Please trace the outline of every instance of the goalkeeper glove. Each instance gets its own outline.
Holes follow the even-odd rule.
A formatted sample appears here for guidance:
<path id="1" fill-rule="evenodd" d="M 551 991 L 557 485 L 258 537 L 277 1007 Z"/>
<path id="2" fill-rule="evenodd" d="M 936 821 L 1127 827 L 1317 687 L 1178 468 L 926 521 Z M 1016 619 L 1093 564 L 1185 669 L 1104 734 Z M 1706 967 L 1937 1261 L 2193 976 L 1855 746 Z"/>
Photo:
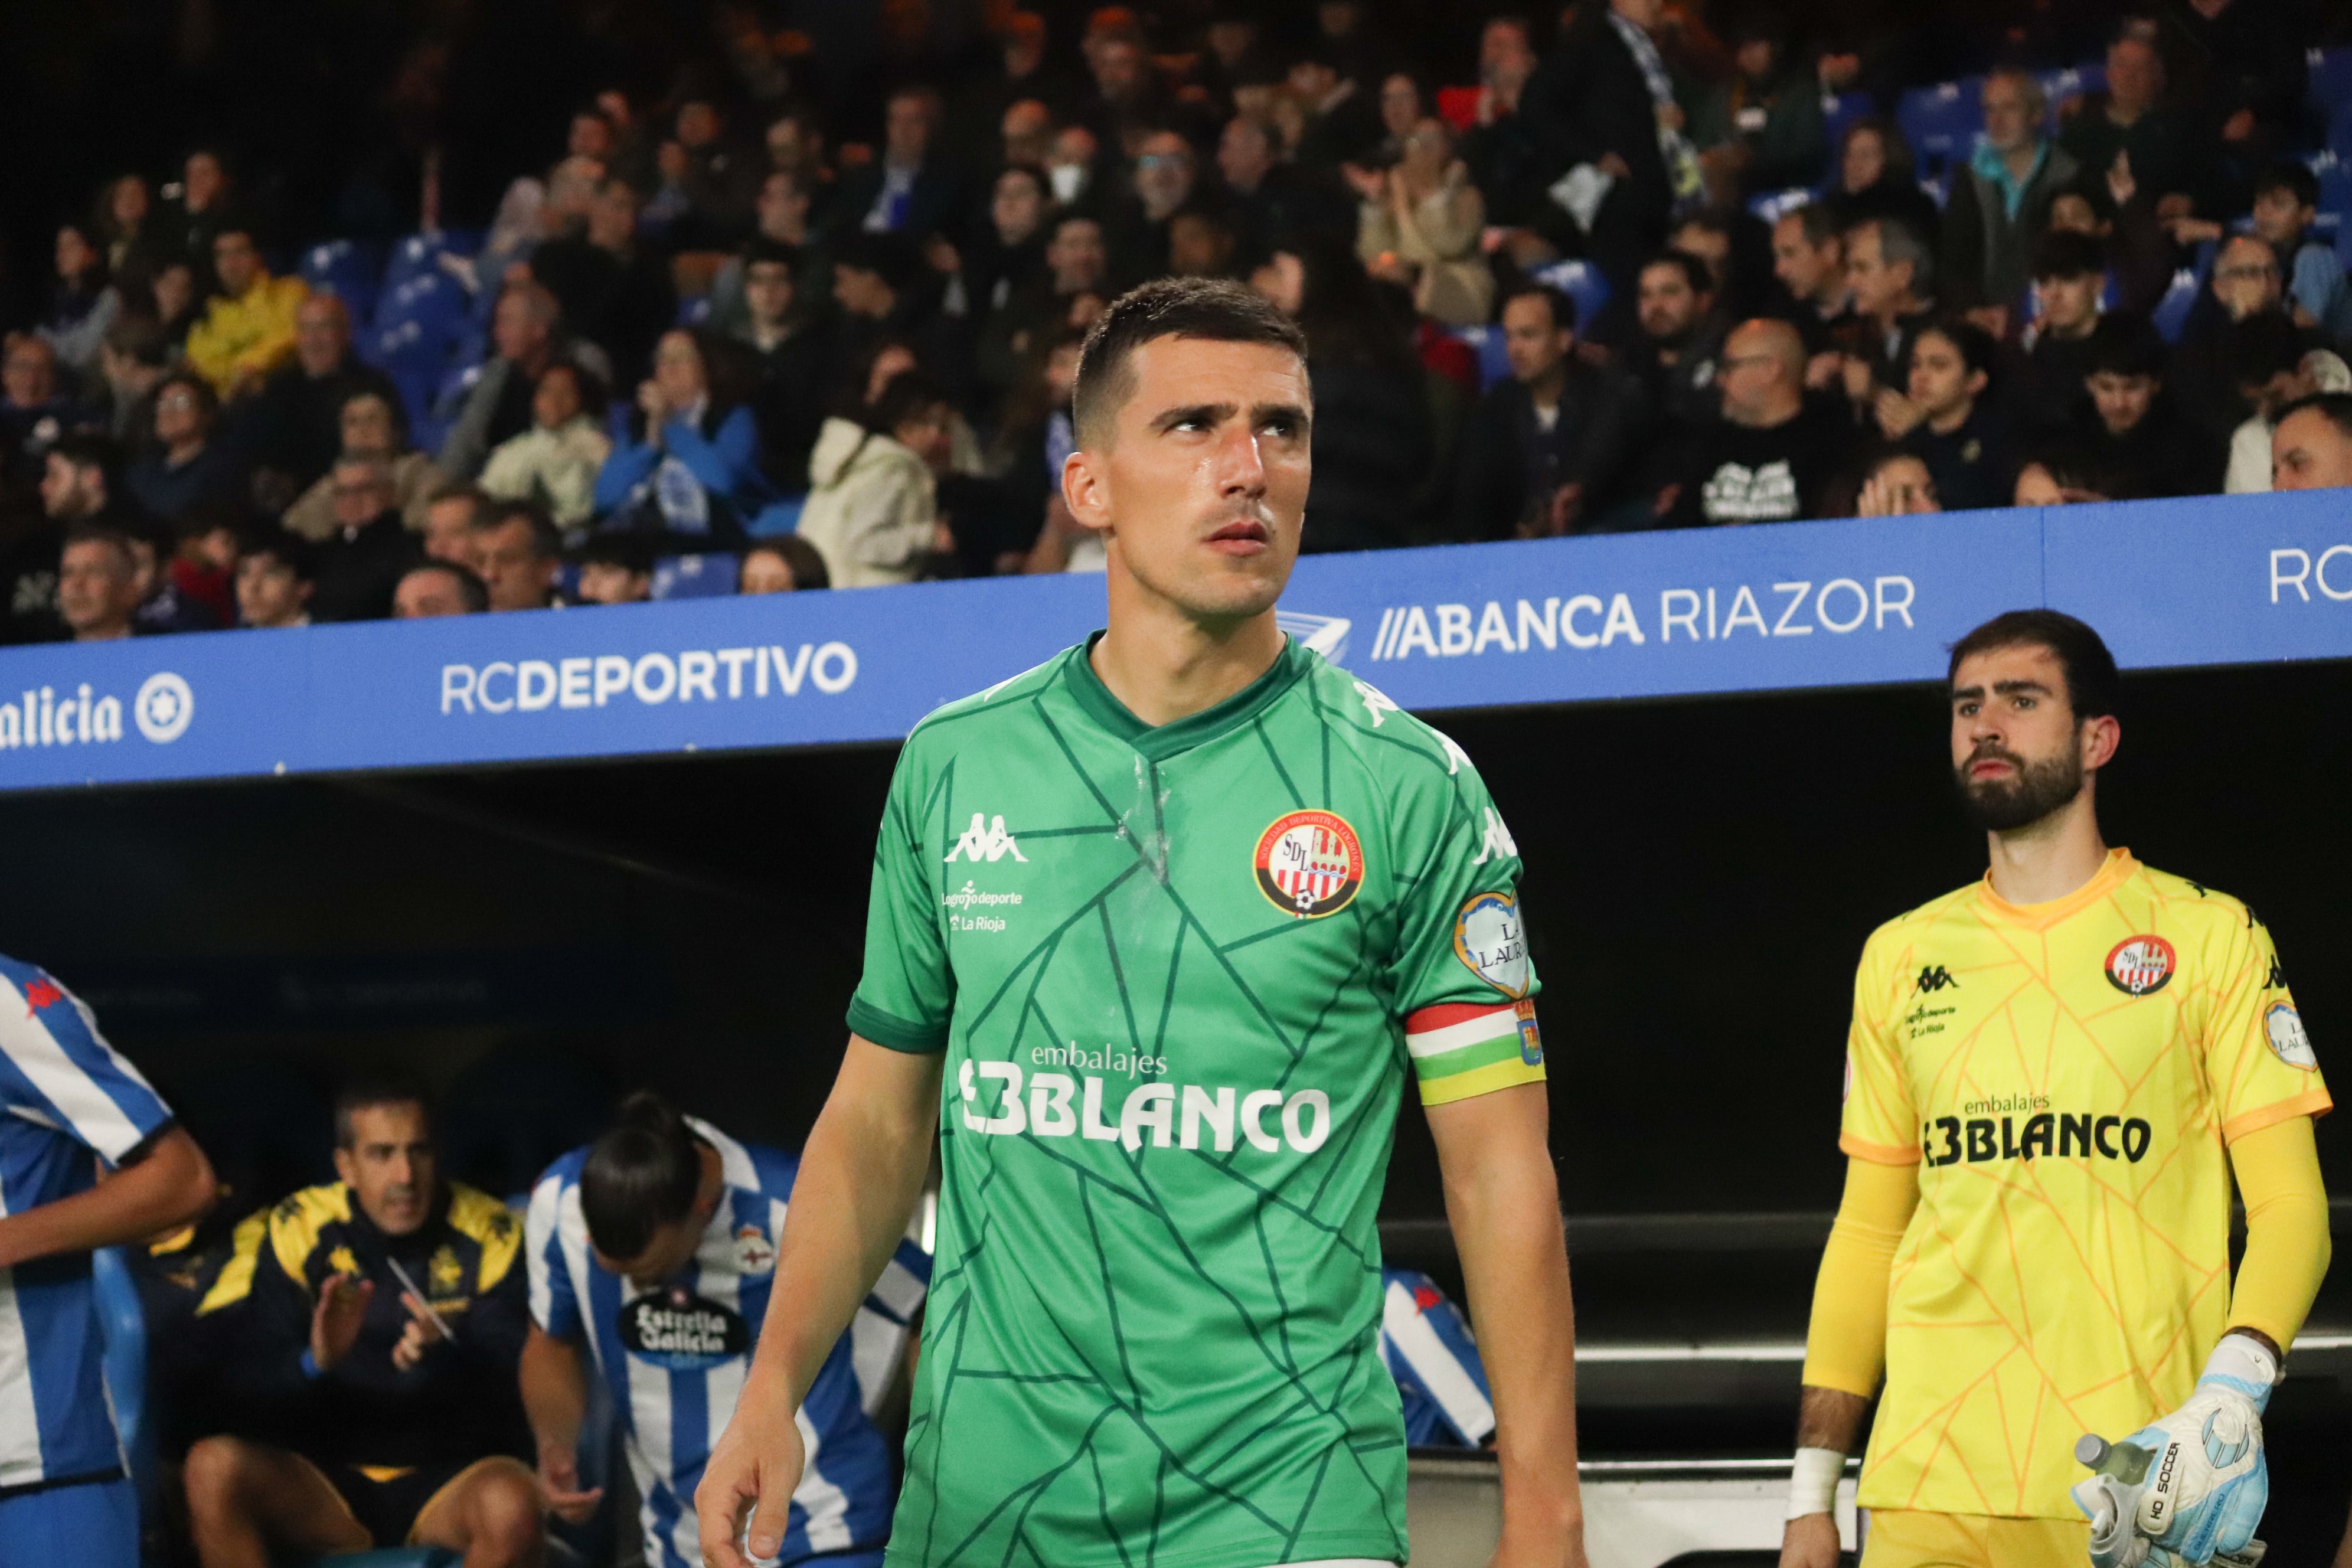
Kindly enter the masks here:
<path id="1" fill-rule="evenodd" d="M 2115 1444 L 2089 1435 L 2077 1443 L 2076 1458 L 2096 1472 L 2073 1489 L 2074 1499 L 2092 1522 L 2091 1556 L 2097 1568 L 2162 1568 L 2243 1556 L 2267 1501 L 2267 1468 L 2262 1447 L 2261 1416 L 2278 1375 L 2277 1358 L 2251 1337 L 2235 1333 L 2223 1336 L 2185 1405 Z"/>

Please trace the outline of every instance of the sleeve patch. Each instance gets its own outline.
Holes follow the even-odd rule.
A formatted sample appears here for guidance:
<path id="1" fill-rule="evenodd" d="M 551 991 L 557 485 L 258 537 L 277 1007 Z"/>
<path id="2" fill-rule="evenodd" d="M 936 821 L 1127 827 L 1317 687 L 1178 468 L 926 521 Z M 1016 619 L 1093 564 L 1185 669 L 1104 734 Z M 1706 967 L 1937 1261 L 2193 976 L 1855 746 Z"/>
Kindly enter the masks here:
<path id="1" fill-rule="evenodd" d="M 1406 1019 L 1406 1043 L 1425 1104 L 1443 1103 L 1544 1079 L 1544 1053 L 1531 1000 L 1499 1005 L 1444 1005 L 1421 1010 Z"/>
<path id="2" fill-rule="evenodd" d="M 1453 946 L 1456 957 L 1475 973 L 1503 994 L 1516 999 L 1528 995 L 1532 978 L 1523 922 L 1514 896 L 1507 891 L 1486 891 L 1472 896 L 1460 909 L 1454 925 Z"/>

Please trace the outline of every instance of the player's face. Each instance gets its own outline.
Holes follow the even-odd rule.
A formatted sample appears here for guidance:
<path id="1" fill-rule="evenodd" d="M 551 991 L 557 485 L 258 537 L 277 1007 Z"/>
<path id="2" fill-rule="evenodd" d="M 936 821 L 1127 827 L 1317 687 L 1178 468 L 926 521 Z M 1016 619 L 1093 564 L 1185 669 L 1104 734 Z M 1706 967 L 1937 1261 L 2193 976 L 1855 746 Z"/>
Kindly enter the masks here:
<path id="1" fill-rule="evenodd" d="M 1192 618 L 1244 621 L 1272 608 L 1296 561 L 1310 477 L 1311 392 L 1303 362 L 1281 345 L 1161 337 L 1137 348 L 1129 363 L 1135 389 L 1117 416 L 1108 445 L 1074 455 L 1065 475 L 1065 496 L 1078 521 L 1108 531 L 1114 570 Z"/>
<path id="2" fill-rule="evenodd" d="M 352 1189 L 363 1214 L 389 1237 L 411 1234 L 425 1224 L 437 1191 L 437 1168 L 425 1108 L 415 1103 L 394 1102 L 360 1108 L 350 1113 L 352 1137 L 348 1147 L 337 1147 L 333 1155 L 339 1177 Z"/>
<path id="3" fill-rule="evenodd" d="M 1984 651 L 1961 661 L 1952 683 L 1950 742 L 1955 778 L 1965 809 L 1979 826 L 1996 833 L 2028 827 L 2073 801 L 2082 792 L 2086 771 L 2112 754 L 2116 726 L 2111 718 L 2078 723 L 2068 699 L 2063 665 L 2049 648 L 2037 645 L 2018 645 Z"/>

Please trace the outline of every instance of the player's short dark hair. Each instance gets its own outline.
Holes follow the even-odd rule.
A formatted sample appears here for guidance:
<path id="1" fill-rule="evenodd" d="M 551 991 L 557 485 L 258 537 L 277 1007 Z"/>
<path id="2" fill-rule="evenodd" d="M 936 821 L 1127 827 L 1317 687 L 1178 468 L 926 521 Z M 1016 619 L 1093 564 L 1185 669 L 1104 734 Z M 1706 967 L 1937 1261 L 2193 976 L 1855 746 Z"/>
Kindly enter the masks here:
<path id="1" fill-rule="evenodd" d="M 2282 425 L 2288 416 L 2305 411 L 2316 411 L 2323 415 L 2342 437 L 2352 440 L 2352 392 L 2319 392 L 2296 400 L 2284 406 L 2277 415 L 2278 423 Z"/>
<path id="2" fill-rule="evenodd" d="M 1914 337 L 1915 353 L 1917 339 L 1932 333 L 1951 342 L 1960 354 L 1968 372 L 1982 372 L 1990 378 L 1996 369 L 1997 345 L 1992 337 L 1981 328 L 1962 317 L 1940 318 L 1921 329 Z"/>
<path id="3" fill-rule="evenodd" d="M 1073 419 L 1080 442 L 1090 447 L 1108 442 L 1116 415 L 1134 393 L 1131 356 L 1140 346 L 1165 336 L 1223 342 L 1261 343 L 1286 350 L 1306 362 L 1307 341 L 1297 322 L 1244 285 L 1226 279 L 1165 278 L 1144 284 L 1115 300 L 1094 323 L 1082 346 L 1073 395 Z"/>
<path id="4" fill-rule="evenodd" d="M 2316 174 L 2299 160 L 2282 160 L 2269 167 L 2257 181 L 2252 194 L 2256 199 L 2275 190 L 2284 190 L 2294 197 L 2298 206 L 2316 208 L 2319 203 L 2320 190 Z"/>
<path id="5" fill-rule="evenodd" d="M 2167 350 L 2160 337 L 2146 317 L 2126 312 L 2114 312 L 2103 315 L 2085 342 L 2084 370 L 2085 376 L 2101 374 L 2163 378 L 2167 368 Z"/>
<path id="6" fill-rule="evenodd" d="M 1662 267 L 1677 269 L 1683 274 L 1685 283 L 1694 294 L 1713 294 L 1717 287 L 1713 274 L 1704 260 L 1685 251 L 1668 248 L 1654 254 L 1643 263 L 1641 273 Z"/>
<path id="7" fill-rule="evenodd" d="M 622 1102 L 615 1126 L 591 1145 L 579 1181 L 583 1215 L 592 1245 L 604 1258 L 621 1262 L 642 1257 L 656 1231 L 691 1215 L 703 1175 L 698 1139 L 680 1113 L 656 1093 L 639 1090 Z"/>
<path id="8" fill-rule="evenodd" d="M 2073 279 L 2105 273 L 2105 247 L 2096 237 L 2073 230 L 2051 230 L 2036 242 L 2032 256 L 2032 279 L 2036 281 L 2051 279 Z"/>
<path id="9" fill-rule="evenodd" d="M 269 529 L 240 542 L 239 556 L 268 555 L 290 571 L 299 582 L 313 582 L 316 574 L 316 552 L 310 542 L 299 535 L 281 527 Z"/>
<path id="10" fill-rule="evenodd" d="M 1965 659 L 1993 649 L 2035 645 L 2048 649 L 2063 667 L 2070 706 L 2076 721 L 2114 715 L 2120 707 L 2120 678 L 2112 654 L 2095 629 L 2076 617 L 2052 609 L 2037 608 L 2005 612 L 1975 628 L 1951 646 L 1948 677 L 1948 689 Z"/>
<path id="11" fill-rule="evenodd" d="M 1522 298 L 1541 298 L 1547 304 L 1555 331 L 1574 331 L 1579 325 L 1577 308 L 1573 299 L 1564 291 L 1549 284 L 1535 282 L 1524 282 L 1507 291 L 1501 301 L 1504 307 Z"/>
<path id="12" fill-rule="evenodd" d="M 480 532 L 495 530 L 520 517 L 530 528 L 534 557 L 541 560 L 556 560 L 562 552 L 562 534 L 544 505 L 531 499 L 511 499 L 494 501 L 486 514 L 478 511 L 471 528 Z"/>
<path id="13" fill-rule="evenodd" d="M 430 1130 L 433 1119 L 434 1101 L 431 1090 L 420 1077 L 401 1068 L 362 1071 L 347 1079 L 337 1091 L 331 1106 L 335 1147 L 347 1150 L 355 1147 L 354 1114 L 361 1110 L 382 1106 L 414 1104 L 419 1108 Z"/>

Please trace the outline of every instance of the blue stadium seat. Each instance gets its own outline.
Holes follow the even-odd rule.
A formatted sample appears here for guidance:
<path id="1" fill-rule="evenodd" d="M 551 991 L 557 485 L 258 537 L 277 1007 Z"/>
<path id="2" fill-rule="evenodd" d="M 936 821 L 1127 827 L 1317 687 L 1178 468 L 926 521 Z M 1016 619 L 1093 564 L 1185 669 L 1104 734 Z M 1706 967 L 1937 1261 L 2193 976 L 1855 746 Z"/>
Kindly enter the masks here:
<path id="1" fill-rule="evenodd" d="M 1844 132 L 1856 121 L 1873 112 L 1874 106 L 1869 95 L 1857 89 L 1839 94 L 1823 94 L 1822 100 L 1825 141 L 1829 150 L 1828 165 L 1824 171 L 1821 188 L 1826 188 L 1837 176 L 1837 159 Z"/>
<path id="2" fill-rule="evenodd" d="M 652 578 L 651 596 L 656 600 L 729 596 L 737 593 L 739 562 L 732 553 L 710 553 L 658 557 Z"/>
<path id="3" fill-rule="evenodd" d="M 1749 213 L 1768 225 L 1776 224 L 1786 214 L 1810 204 L 1815 197 L 1816 192 L 1807 187 L 1795 187 L 1784 190 L 1759 194 L 1749 198 L 1746 205 Z"/>
<path id="4" fill-rule="evenodd" d="M 457 279 L 437 271 L 417 275 L 387 289 L 380 299 L 373 321 L 379 330 L 394 329 L 412 322 L 445 348 L 464 331 L 468 322 L 470 300 Z"/>
<path id="5" fill-rule="evenodd" d="M 1510 374 L 1504 342 L 1504 333 L 1499 324 L 1471 326 L 1454 329 L 1450 335 L 1473 349 L 1477 358 L 1481 391 L 1491 388 Z"/>
<path id="6" fill-rule="evenodd" d="M 1534 272 L 1535 280 L 1557 289 L 1568 296 L 1576 306 L 1580 330 L 1589 330 L 1611 299 L 1612 289 L 1606 278 L 1594 264 L 1580 259 L 1558 262 Z"/>
<path id="7" fill-rule="evenodd" d="M 1971 77 L 1905 91 L 1897 101 L 1896 123 L 1911 150 L 1921 178 L 1932 178 L 1971 155 L 1976 137 L 1982 132 L 1981 77 Z"/>
<path id="8" fill-rule="evenodd" d="M 340 238 L 310 247 L 302 254 L 298 264 L 298 273 L 314 293 L 331 293 L 342 300 L 355 328 L 372 320 L 377 296 L 380 269 L 373 257 L 357 242 Z"/>
<path id="9" fill-rule="evenodd" d="M 468 257 L 478 252 L 480 237 L 467 230 L 442 230 L 409 236 L 395 244 L 383 276 L 383 286 L 387 291 L 420 276 L 442 274 L 437 258 L 445 253 Z"/>
<path id="10" fill-rule="evenodd" d="M 2169 344 L 2179 342 L 2197 297 L 2207 284 L 2218 247 L 2215 241 L 2200 245 L 2195 266 L 2177 270 L 2171 283 L 2151 312 L 2151 320 L 2163 342 Z"/>
<path id="11" fill-rule="evenodd" d="M 2322 116 L 2329 116 L 2352 100 L 2352 47 L 2313 48 L 2306 50 L 2307 96 L 2309 106 Z"/>
<path id="12" fill-rule="evenodd" d="M 803 495 L 787 497 L 764 507 L 744 525 L 747 534 L 754 538 L 767 538 L 795 532 L 807 498 Z"/>
<path id="13" fill-rule="evenodd" d="M 2057 127 L 2059 108 L 2065 99 L 2104 90 L 2105 86 L 2104 61 L 2089 61 L 2079 65 L 2036 75 L 2047 100 L 2046 125 L 2053 131 Z"/>

